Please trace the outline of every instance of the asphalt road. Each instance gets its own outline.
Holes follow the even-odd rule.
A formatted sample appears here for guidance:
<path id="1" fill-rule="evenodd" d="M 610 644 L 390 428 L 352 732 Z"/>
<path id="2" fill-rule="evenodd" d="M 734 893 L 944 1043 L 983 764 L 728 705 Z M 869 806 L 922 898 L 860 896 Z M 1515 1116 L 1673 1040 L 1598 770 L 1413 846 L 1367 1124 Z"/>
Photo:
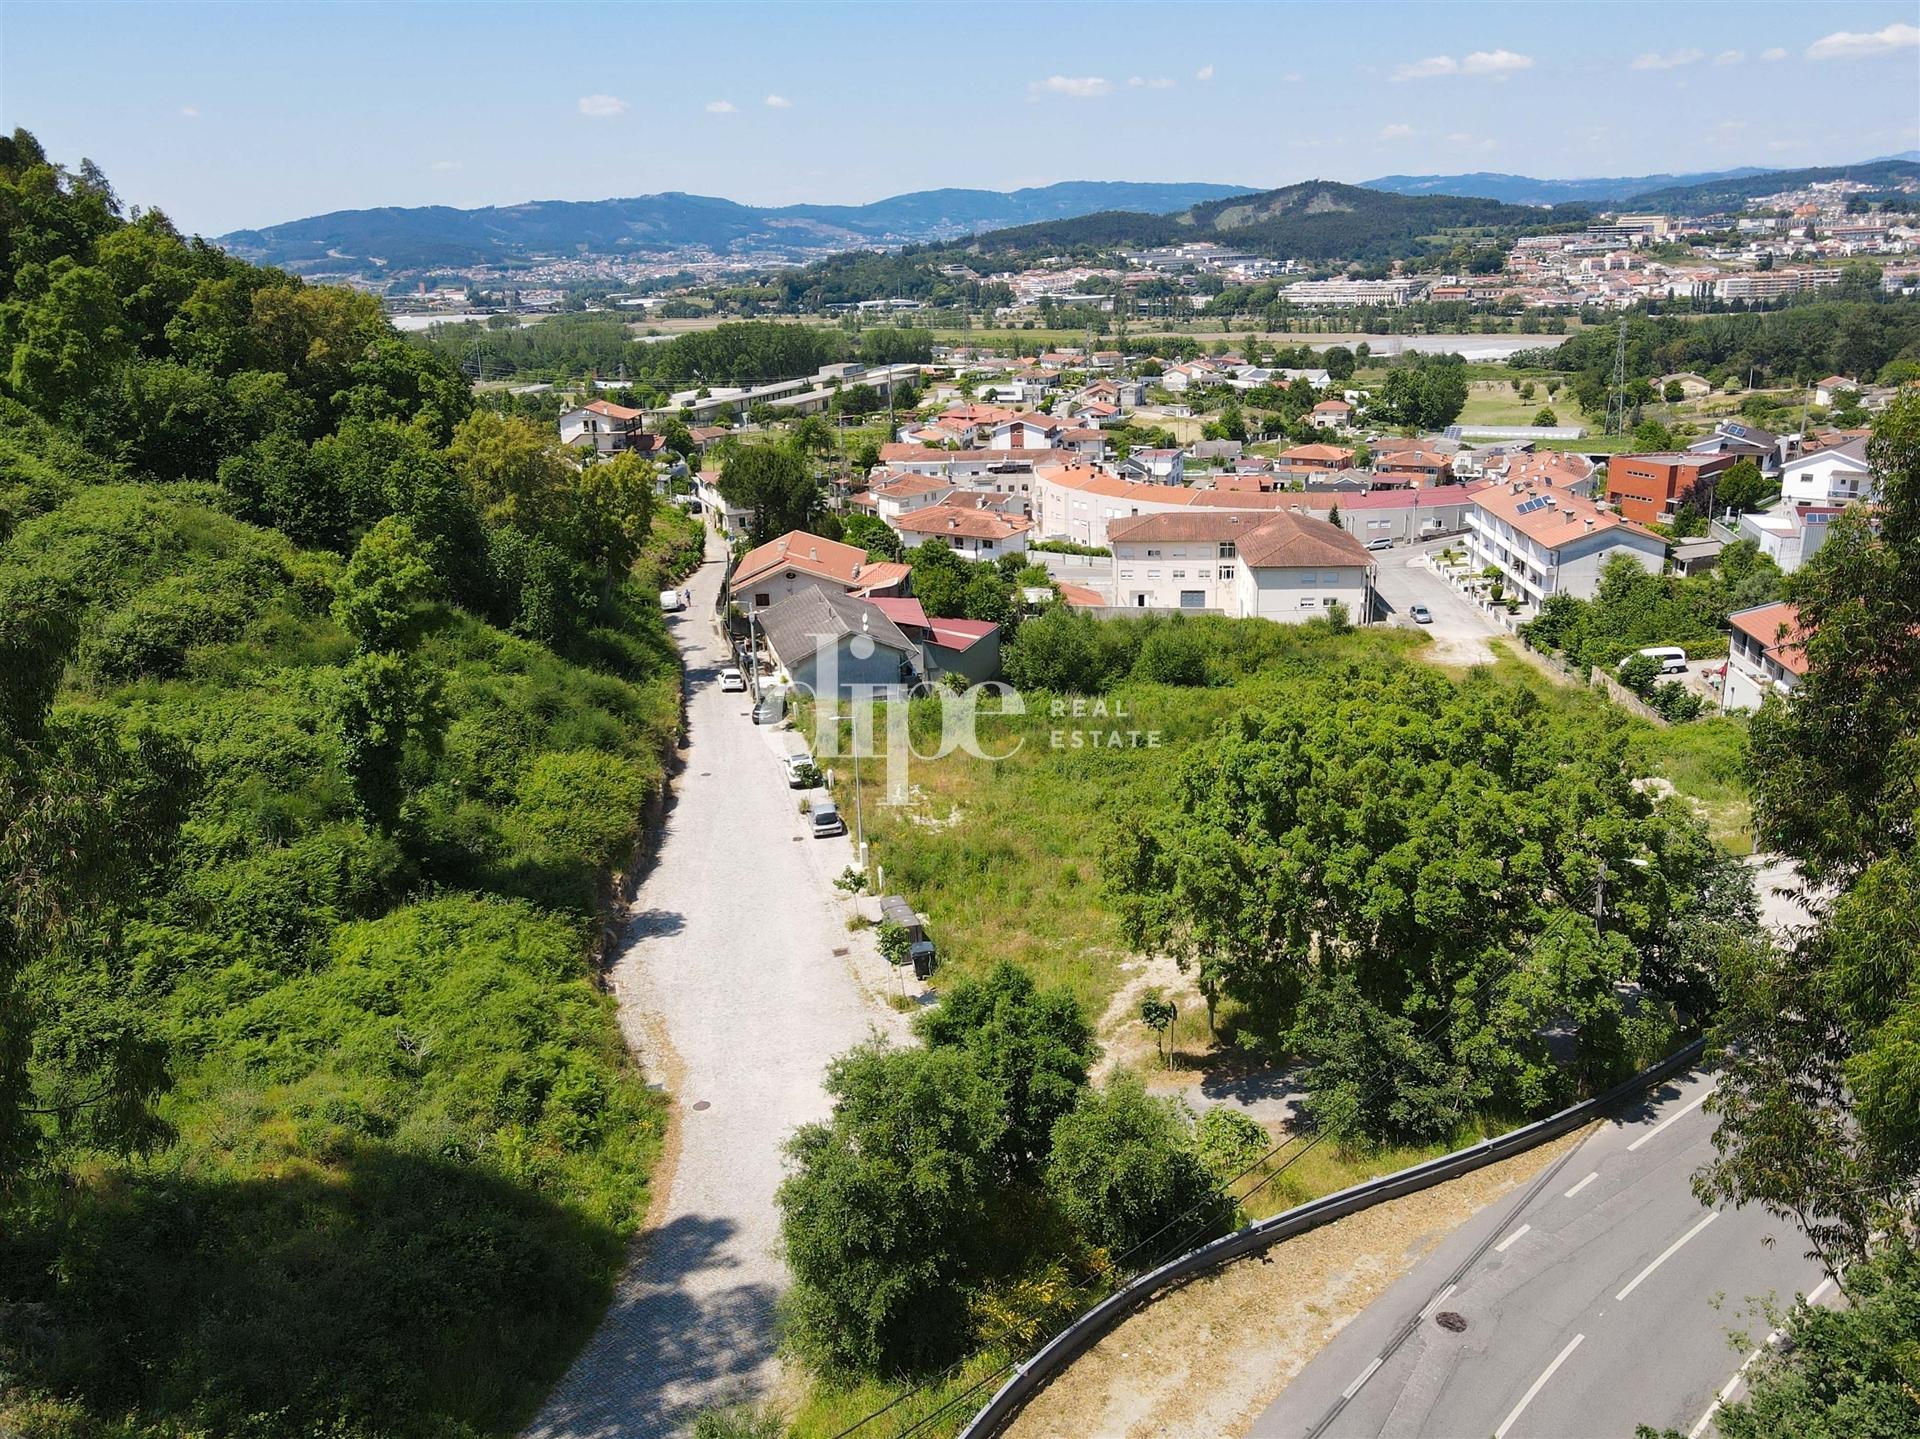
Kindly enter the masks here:
<path id="1" fill-rule="evenodd" d="M 663 1161 L 664 1204 L 637 1248 L 598 1330 L 526 1432 L 541 1439 L 644 1439 L 683 1431 L 703 1407 L 766 1396 L 776 1380 L 775 1305 L 789 1278 L 779 1255 L 775 1191 L 782 1175 L 782 1146 L 796 1126 L 830 1112 L 821 1081 L 827 1061 L 879 1030 L 899 1035 L 905 1020 L 876 1001 L 856 966 L 865 963 L 885 974 L 869 932 L 850 933 L 830 882 L 854 857 L 848 838 L 813 839 L 778 759 L 800 742 L 786 730 L 752 724 L 749 695 L 720 691 L 719 670 L 731 661 L 711 617 L 722 570 L 710 543 L 708 563 L 690 580 L 693 608 L 668 620 L 685 657 L 688 708 L 687 744 L 658 850 L 630 911 L 627 938 L 612 974 L 623 1030 L 652 1077 L 665 1085 L 675 1106 L 678 1154 Z"/>
<path id="2" fill-rule="evenodd" d="M 1831 1293 L 1796 1231 L 1755 1209 L 1706 1209 L 1692 1196 L 1688 1177 L 1711 1156 L 1712 1119 L 1701 1107 L 1712 1078 L 1697 1073 L 1675 1081 L 1558 1161 L 1531 1186 L 1477 1214 L 1337 1335 L 1256 1421 L 1255 1436 L 1466 1436 L 1522 1439 L 1630 1436 L 1638 1423 L 1703 1436 L 1711 1431 L 1709 1409 L 1771 1327 L 1752 1300 L 1771 1296 L 1784 1307 L 1797 1292 Z M 1466 1321 L 1456 1332 L 1438 1322 L 1443 1314 Z"/>
<path id="3" fill-rule="evenodd" d="M 1384 620 L 1393 625 L 1418 628 L 1435 642 L 1431 657 L 1439 663 L 1466 666 L 1492 662 L 1495 656 L 1488 642 L 1505 632 L 1425 564 L 1425 557 L 1458 541 L 1458 536 L 1414 546 L 1399 546 L 1372 554 L 1376 564 L 1376 591 L 1384 607 Z M 1432 615 L 1432 624 L 1415 626 L 1408 611 L 1416 604 L 1426 604 Z"/>

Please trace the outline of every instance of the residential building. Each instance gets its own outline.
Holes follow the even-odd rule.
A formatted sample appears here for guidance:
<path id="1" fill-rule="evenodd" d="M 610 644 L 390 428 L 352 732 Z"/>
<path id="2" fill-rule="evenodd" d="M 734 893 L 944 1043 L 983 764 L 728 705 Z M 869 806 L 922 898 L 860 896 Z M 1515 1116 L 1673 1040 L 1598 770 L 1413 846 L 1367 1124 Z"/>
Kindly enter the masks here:
<path id="1" fill-rule="evenodd" d="M 1003 555 L 1024 553 L 1033 525 L 1031 520 L 987 508 L 948 502 L 915 510 L 888 523 L 909 547 L 936 537 L 945 540 L 958 554 L 971 559 L 996 559 Z"/>
<path id="2" fill-rule="evenodd" d="M 1722 703 L 1727 710 L 1750 711 L 1758 708 L 1766 695 L 1791 696 L 1806 672 L 1805 637 L 1796 606 L 1786 602 L 1773 602 L 1730 613 L 1729 658 L 1723 682 Z"/>
<path id="3" fill-rule="evenodd" d="M 1415 279 L 1367 280 L 1334 279 L 1319 281 L 1298 281 L 1285 286 L 1281 292 L 1291 303 L 1308 306 L 1402 305 L 1424 293 L 1427 282 Z"/>
<path id="4" fill-rule="evenodd" d="M 662 436 L 645 432 L 643 428 L 644 412 L 639 409 L 622 407 L 600 399 L 561 414 L 558 423 L 559 438 L 563 444 L 593 449 L 601 455 L 611 455 L 633 451 L 644 455 L 665 448 Z"/>
<path id="5" fill-rule="evenodd" d="M 1321 443 L 1312 443 L 1294 446 L 1280 453 L 1274 460 L 1274 471 L 1281 480 L 1303 480 L 1313 475 L 1346 470 L 1352 467 L 1353 451 L 1347 447 Z"/>
<path id="6" fill-rule="evenodd" d="M 1814 405 L 1831 408 L 1843 392 L 1858 392 L 1864 388 L 1856 381 L 1837 375 L 1831 375 L 1815 382 L 1812 397 Z"/>
<path id="7" fill-rule="evenodd" d="M 1773 300 L 1839 284 L 1843 270 L 1837 266 L 1798 269 L 1779 269 L 1721 275 L 1715 283 L 1715 293 L 1720 300 Z"/>
<path id="8" fill-rule="evenodd" d="M 795 530 L 757 547 L 740 558 L 727 583 L 732 599 L 744 609 L 764 609 L 790 596 L 822 587 L 840 595 L 865 586 L 864 576 L 869 567 L 865 549 Z"/>
<path id="9" fill-rule="evenodd" d="M 1836 505 L 1857 501 L 1872 503 L 1878 499 L 1878 488 L 1867 454 L 1867 436 L 1861 435 L 1841 443 L 1805 452 L 1783 464 L 1780 471 L 1781 499 L 1787 504 Z"/>
<path id="10" fill-rule="evenodd" d="M 1844 507 L 1807 504 L 1781 504 L 1765 512 L 1740 514 L 1734 526 L 1740 538 L 1750 539 L 1785 573 L 1795 572 L 1824 544 L 1833 521 L 1844 512 Z"/>
<path id="11" fill-rule="evenodd" d="M 1473 569 L 1495 568 L 1503 578 L 1508 591 L 1534 607 L 1551 594 L 1566 593 L 1585 600 L 1595 595 L 1603 567 L 1615 554 L 1625 554 L 1652 574 L 1662 571 L 1667 547 L 1661 538 L 1637 524 L 1546 481 L 1513 480 L 1486 484 L 1475 493 L 1467 516 L 1466 545 Z"/>
<path id="12" fill-rule="evenodd" d="M 847 699 L 856 697 L 857 686 L 884 693 L 899 693 L 918 682 L 918 649 L 896 624 L 870 602 L 811 585 L 788 594 L 769 607 L 754 612 L 755 624 L 775 660 L 782 682 L 822 698 Z"/>
<path id="13" fill-rule="evenodd" d="M 1787 447 L 1778 435 L 1740 420 L 1722 419 L 1713 433 L 1687 446 L 1689 454 L 1724 454 L 1736 459 L 1751 458 L 1759 465 L 1763 474 L 1772 477 L 1778 475 Z"/>
<path id="14" fill-rule="evenodd" d="M 1383 539 L 1398 544 L 1410 544 L 1463 532 L 1479 484 L 1370 491 L 1366 494 L 1330 496 L 1323 517 L 1337 503 L 1339 524 L 1363 544 Z"/>
<path id="15" fill-rule="evenodd" d="M 1374 455 L 1371 467 L 1377 484 L 1388 485 L 1437 486 L 1447 484 L 1452 478 L 1452 456 L 1435 450 L 1409 448 L 1378 452 Z"/>
<path id="16" fill-rule="evenodd" d="M 717 469 L 702 469 L 697 473 L 694 483 L 694 493 L 709 521 L 718 533 L 729 540 L 738 538 L 746 534 L 750 528 L 754 513 L 751 507 L 733 504 L 720 493 L 719 483 L 721 472 Z"/>
<path id="17" fill-rule="evenodd" d="M 1131 451 L 1126 461 L 1122 463 L 1121 472 L 1131 477 L 1160 484 L 1179 485 L 1184 483 L 1184 452 L 1177 448 L 1139 448 Z"/>
<path id="18" fill-rule="evenodd" d="M 1294 622 L 1327 612 L 1336 602 L 1345 605 L 1353 622 L 1367 623 L 1374 615 L 1373 559 L 1367 550 L 1350 535 L 1325 522 L 1289 512 L 1198 510 L 1123 519 L 1110 526 L 1116 604 L 1123 607 L 1215 611 L 1235 617 Z"/>
<path id="19" fill-rule="evenodd" d="M 1614 455 L 1607 461 L 1607 497 L 1626 518 L 1643 524 L 1664 523 L 1672 517 L 1681 498 L 1704 484 L 1710 492 L 1714 477 L 1737 461 L 1731 453 L 1697 454 L 1688 451 Z"/>
<path id="20" fill-rule="evenodd" d="M 1309 414 L 1310 423 L 1318 430 L 1337 430 L 1346 428 L 1351 422 L 1354 413 L 1353 406 L 1343 399 L 1322 400 L 1313 406 Z"/>

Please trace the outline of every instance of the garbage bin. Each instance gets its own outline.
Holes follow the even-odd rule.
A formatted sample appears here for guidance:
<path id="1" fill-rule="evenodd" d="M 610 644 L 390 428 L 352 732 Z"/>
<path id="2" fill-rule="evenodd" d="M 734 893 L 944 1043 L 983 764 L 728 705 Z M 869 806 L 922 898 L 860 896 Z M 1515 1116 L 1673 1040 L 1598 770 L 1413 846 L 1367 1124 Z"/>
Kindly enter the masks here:
<path id="1" fill-rule="evenodd" d="M 910 945 L 909 953 L 916 980 L 925 981 L 932 976 L 936 962 L 935 946 L 931 941 L 921 940 Z"/>

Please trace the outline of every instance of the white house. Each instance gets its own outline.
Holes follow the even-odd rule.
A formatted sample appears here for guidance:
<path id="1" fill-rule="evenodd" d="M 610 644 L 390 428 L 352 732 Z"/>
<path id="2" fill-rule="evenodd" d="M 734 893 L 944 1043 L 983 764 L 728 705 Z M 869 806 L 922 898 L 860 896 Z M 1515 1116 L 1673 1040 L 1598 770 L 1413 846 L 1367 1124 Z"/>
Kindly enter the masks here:
<path id="1" fill-rule="evenodd" d="M 1741 538 L 1750 539 L 1785 573 L 1795 572 L 1824 544 L 1832 524 L 1844 511 L 1843 506 L 1781 504 L 1768 511 L 1740 514 L 1735 525 Z"/>
<path id="2" fill-rule="evenodd" d="M 1467 517 L 1466 546 L 1474 570 L 1493 566 L 1502 576 L 1507 590 L 1534 607 L 1551 594 L 1565 593 L 1587 600 L 1595 595 L 1604 565 L 1616 554 L 1626 554 L 1650 573 L 1662 571 L 1667 545 L 1657 534 L 1545 480 L 1515 480 L 1484 485 L 1475 492 Z"/>
<path id="3" fill-rule="evenodd" d="M 1857 392 L 1862 388 L 1857 382 L 1838 375 L 1832 375 L 1815 382 L 1812 398 L 1814 405 L 1831 408 L 1844 390 Z"/>
<path id="4" fill-rule="evenodd" d="M 1747 711 L 1758 708 L 1766 694 L 1791 695 L 1806 672 L 1805 639 L 1796 606 L 1785 602 L 1772 602 L 1729 614 L 1730 638 L 1729 659 L 1721 697 L 1725 709 Z"/>
<path id="5" fill-rule="evenodd" d="M 722 495 L 719 488 L 720 471 L 716 469 L 701 469 L 694 480 L 694 494 L 714 528 L 725 538 L 734 539 L 746 534 L 751 524 L 754 512 L 751 507 L 733 504 Z"/>
<path id="6" fill-rule="evenodd" d="M 1878 499 L 1878 488 L 1867 457 L 1865 436 L 1858 436 L 1838 445 L 1805 453 L 1784 463 L 1780 473 L 1782 502 L 1800 505 L 1830 505 L 1861 501 L 1872 503 Z"/>
<path id="7" fill-rule="evenodd" d="M 1352 420 L 1353 406 L 1343 399 L 1327 399 L 1314 404 L 1310 413 L 1310 422 L 1317 430 L 1336 430 L 1346 428 Z"/>
<path id="8" fill-rule="evenodd" d="M 557 423 L 561 443 L 571 446 L 590 447 L 604 456 L 631 451 L 647 454 L 664 447 L 663 437 L 643 431 L 644 411 L 620 406 L 601 400 L 596 400 L 561 414 Z"/>
<path id="9" fill-rule="evenodd" d="M 1196 508 L 1183 513 L 1148 515 L 1116 521 L 1109 528 L 1116 602 L 1127 607 L 1216 611 L 1233 617 L 1298 622 L 1343 603 L 1354 623 L 1368 622 L 1374 614 L 1374 567 L 1370 553 L 1348 533 L 1324 521 L 1288 512 Z"/>
<path id="10" fill-rule="evenodd" d="M 863 588 L 871 581 L 864 577 L 871 568 L 864 549 L 796 530 L 757 547 L 741 557 L 727 583 L 733 601 L 748 610 L 764 609 L 803 591 L 823 589 L 839 596 Z"/>
<path id="11" fill-rule="evenodd" d="M 912 511 L 889 524 L 910 548 L 932 538 L 941 538 L 958 553 L 970 559 L 996 559 L 1004 555 L 1024 553 L 1034 523 L 1028 519 L 989 508 L 960 504 L 944 503 Z"/>

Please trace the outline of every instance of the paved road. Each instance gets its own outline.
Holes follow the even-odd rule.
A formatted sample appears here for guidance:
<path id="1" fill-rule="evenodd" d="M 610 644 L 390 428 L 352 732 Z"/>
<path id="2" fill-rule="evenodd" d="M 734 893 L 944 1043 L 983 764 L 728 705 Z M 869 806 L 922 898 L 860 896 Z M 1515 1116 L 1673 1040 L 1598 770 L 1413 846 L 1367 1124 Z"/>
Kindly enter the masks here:
<path id="1" fill-rule="evenodd" d="M 773 1306 L 787 1279 L 778 1255 L 774 1192 L 782 1174 L 779 1148 L 796 1125 L 827 1114 L 820 1079 L 828 1058 L 865 1039 L 872 1026 L 898 1028 L 898 1016 L 872 1002 L 853 968 L 872 940 L 848 932 L 828 881 L 852 859 L 849 841 L 806 838 L 796 795 L 785 788 L 776 757 L 795 737 L 750 723 L 747 696 L 720 692 L 717 674 L 728 658 L 711 619 L 722 567 L 711 558 L 691 581 L 693 608 L 669 620 L 685 657 L 689 699 L 688 746 L 657 856 L 633 905 L 629 938 L 612 974 L 629 1043 L 672 1092 L 681 1137 L 662 1216 L 621 1281 L 603 1323 L 527 1433 L 536 1436 L 643 1438 L 677 1432 L 707 1405 L 766 1393 L 774 1378 Z"/>
<path id="2" fill-rule="evenodd" d="M 1661 1089 L 1652 1102 L 1605 1126 L 1518 1195 L 1490 1206 L 1456 1232 L 1334 1338 L 1252 1427 L 1255 1436 L 1494 1436 L 1498 1439 L 1630 1435 L 1638 1423 L 1705 1435 L 1709 1407 L 1770 1326 L 1746 1300 L 1771 1294 L 1785 1305 L 1797 1291 L 1819 1292 L 1824 1278 L 1795 1231 L 1756 1210 L 1707 1210 L 1690 1194 L 1689 1175 L 1711 1156 L 1712 1119 L 1700 1107 L 1712 1080 L 1696 1072 Z M 1465 1330 L 1453 1332 L 1436 1321 L 1442 1313 L 1464 1317 Z M 1737 1353 L 1727 1341 L 1729 1330 L 1751 1331 Z"/>
<path id="3" fill-rule="evenodd" d="M 1417 627 L 1435 642 L 1431 658 L 1440 663 L 1465 666 L 1492 662 L 1495 656 L 1487 642 L 1506 633 L 1425 564 L 1425 557 L 1459 540 L 1454 537 L 1417 546 L 1401 546 L 1375 553 L 1377 591 L 1385 606 L 1387 623 L 1414 627 L 1408 613 L 1414 603 L 1427 604 L 1434 622 Z"/>

